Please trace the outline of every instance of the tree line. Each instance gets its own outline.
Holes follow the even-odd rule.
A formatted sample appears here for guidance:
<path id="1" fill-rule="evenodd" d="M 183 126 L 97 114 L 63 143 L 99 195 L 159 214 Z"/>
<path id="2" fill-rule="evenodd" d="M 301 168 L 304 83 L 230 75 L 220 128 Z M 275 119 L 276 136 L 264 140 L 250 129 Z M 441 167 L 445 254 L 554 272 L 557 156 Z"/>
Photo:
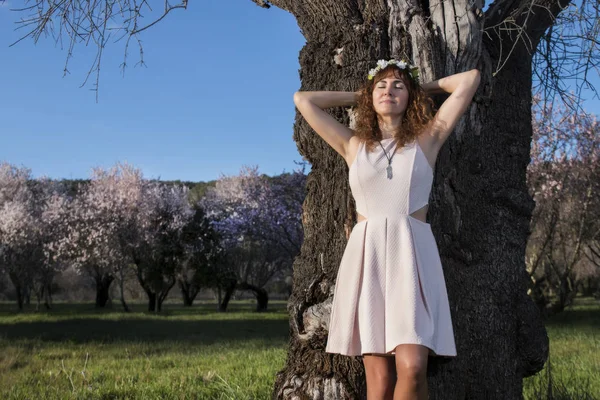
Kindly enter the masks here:
<path id="1" fill-rule="evenodd" d="M 271 177 L 258 173 L 258 167 L 243 167 L 237 176 L 222 176 L 214 183 L 190 188 L 190 184 L 145 179 L 140 169 L 120 162 L 108 170 L 93 168 L 91 179 L 79 181 L 54 180 L 44 177 L 33 180 L 30 169 L 3 162 L 0 166 L 0 272 L 6 274 L 14 287 L 19 310 L 23 308 L 24 300 L 33 294 L 37 299 L 37 306 L 52 307 L 52 289 L 55 278 L 69 267 L 94 281 L 96 294 L 95 307 L 105 307 L 109 298 L 109 290 L 115 281 L 119 284 L 120 301 L 125 311 L 129 311 L 124 288 L 126 276 L 133 274 L 147 296 L 149 311 L 160 312 L 164 300 L 175 285 L 179 288 L 184 304 L 190 306 L 202 288 L 214 289 L 219 295 L 219 310 L 224 311 L 235 290 L 251 291 L 257 297 L 257 311 L 267 310 L 268 296 L 265 285 L 275 279 L 284 279 L 291 276 L 291 266 L 303 240 L 301 216 L 305 187 L 304 165 L 295 171 Z"/>
<path id="2" fill-rule="evenodd" d="M 121 306 L 128 311 L 123 284 L 132 273 L 146 295 L 149 311 L 160 311 L 163 302 L 174 286 L 178 286 L 184 305 L 191 306 L 201 289 L 210 288 L 217 293 L 218 309 L 224 312 L 235 291 L 250 291 L 257 298 L 257 311 L 267 310 L 269 295 L 264 286 L 275 280 L 291 282 L 293 262 L 303 243 L 302 207 L 306 193 L 305 165 L 293 172 L 271 177 L 259 174 L 258 167 L 243 167 L 238 175 L 221 177 L 210 183 L 166 182 L 144 179 L 140 170 L 126 164 L 119 164 L 108 170 L 94 168 L 91 179 L 79 181 L 57 181 L 45 178 L 32 179 L 30 170 L 2 163 L 0 167 L 0 272 L 7 274 L 15 289 L 18 307 L 22 309 L 25 298 L 33 294 L 49 309 L 52 303 L 52 284 L 56 276 L 70 266 L 79 274 L 91 278 L 96 286 L 96 307 L 106 306 L 111 285 L 118 282 Z M 535 202 L 526 254 L 526 270 L 530 280 L 528 292 L 545 317 L 560 312 L 571 303 L 577 293 L 600 296 L 600 199 L 600 134 L 596 116 L 543 103 L 537 95 L 534 102 L 531 160 L 527 168 L 527 185 Z M 345 226 L 347 236 L 352 224 Z"/>

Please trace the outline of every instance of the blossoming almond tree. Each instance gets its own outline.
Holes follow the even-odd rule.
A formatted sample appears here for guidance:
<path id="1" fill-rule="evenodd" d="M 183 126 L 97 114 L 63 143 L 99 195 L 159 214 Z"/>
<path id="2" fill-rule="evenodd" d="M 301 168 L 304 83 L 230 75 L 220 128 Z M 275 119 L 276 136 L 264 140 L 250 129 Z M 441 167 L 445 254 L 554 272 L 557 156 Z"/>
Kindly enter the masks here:
<path id="1" fill-rule="evenodd" d="M 32 179 L 30 169 L 18 168 L 6 163 L 1 163 L 0 171 L 0 263 L 11 279 L 16 289 L 18 307 L 21 309 L 25 300 L 35 291 L 38 309 L 43 298 L 45 308 L 51 308 L 52 301 L 51 290 L 54 277 L 66 267 L 68 259 L 62 250 L 67 238 L 67 222 L 70 209 L 64 186 L 59 182 L 43 177 Z"/>
<path id="2" fill-rule="evenodd" d="M 137 199 L 135 190 L 121 179 L 121 167 L 117 166 L 107 171 L 100 168 L 94 168 L 89 184 L 81 184 L 79 190 L 72 203 L 67 222 L 68 226 L 68 240 L 62 245 L 61 249 L 80 274 L 85 274 L 91 277 L 96 285 L 96 307 L 104 307 L 109 299 L 109 288 L 114 279 L 131 261 L 123 251 L 119 241 L 122 236 L 122 214 L 128 202 L 133 202 Z"/>
<path id="3" fill-rule="evenodd" d="M 226 249 L 227 261 L 236 278 L 225 287 L 226 291 L 221 309 L 225 310 L 227 301 L 235 290 L 251 290 L 257 298 L 257 311 L 267 310 L 268 294 L 264 286 L 277 275 L 289 275 L 294 258 L 298 255 L 303 238 L 302 223 L 302 205 L 305 195 L 305 176 L 303 170 L 270 178 L 258 173 L 258 167 L 244 166 L 237 176 L 222 176 L 217 182 L 215 187 L 208 190 L 201 202 L 213 220 L 213 224 L 223 237 L 223 244 Z"/>
<path id="4" fill-rule="evenodd" d="M 183 256 L 183 248 L 180 242 L 181 229 L 191 218 L 193 213 L 187 199 L 187 188 L 145 180 L 141 170 L 125 163 L 118 163 L 110 169 L 94 168 L 90 183 L 82 187 L 74 202 L 73 211 L 71 215 L 69 252 L 80 272 L 88 274 L 95 280 L 97 289 L 96 304 L 100 308 L 107 303 L 110 284 L 119 277 L 121 301 L 124 309 L 128 310 L 124 295 L 125 271 L 132 265 L 141 285 L 147 294 L 151 311 L 160 311 L 162 303 L 172 287 Z"/>
<path id="5" fill-rule="evenodd" d="M 188 190 L 185 186 L 169 185 L 158 182 L 146 182 L 143 186 L 140 208 L 135 214 L 127 217 L 133 219 L 135 232 L 132 236 L 133 240 L 129 248 L 138 280 L 148 296 L 148 310 L 157 312 L 161 311 L 163 301 L 177 281 L 177 276 L 186 257 L 182 237 L 183 229 L 194 215 L 194 211 L 188 201 Z"/>
<path id="6" fill-rule="evenodd" d="M 52 285 L 54 277 L 59 273 L 65 270 L 68 264 L 68 258 L 61 250 L 63 243 L 67 240 L 68 230 L 67 222 L 70 210 L 70 201 L 66 193 L 65 187 L 59 182 L 42 177 L 35 180 L 30 181 L 34 195 L 34 217 L 37 222 L 39 234 L 38 238 L 43 257 L 34 267 L 32 284 L 37 298 L 37 308 L 39 309 L 42 298 L 46 309 L 51 308 L 52 300 Z"/>
<path id="7" fill-rule="evenodd" d="M 218 234 L 213 228 L 203 209 L 197 203 L 192 206 L 194 212 L 193 216 L 183 228 L 181 238 L 184 249 L 184 256 L 177 274 L 177 283 L 182 294 L 184 306 L 191 306 L 196 296 L 202 288 L 219 288 L 227 278 L 223 274 L 222 261 L 223 263 L 224 250 L 220 243 L 220 238 Z"/>
<path id="8" fill-rule="evenodd" d="M 34 195 L 28 183 L 31 179 L 31 171 L 26 168 L 18 168 L 2 161 L 0 165 L 0 267 L 8 275 L 16 290 L 17 302 L 19 309 L 23 309 L 24 299 L 32 288 L 32 282 L 35 266 L 39 264 L 42 257 L 39 239 L 40 235 L 39 226 L 34 216 Z"/>
<path id="9" fill-rule="evenodd" d="M 596 194 L 600 181 L 600 127 L 594 116 L 550 104 L 542 104 L 538 95 L 534 100 L 533 141 L 531 152 L 532 159 L 527 171 L 528 186 L 536 203 L 531 222 L 532 234 L 528 240 L 527 261 L 527 270 L 532 280 L 531 294 L 545 316 L 560 312 L 573 301 L 579 281 L 577 267 L 584 268 L 586 249 L 590 249 L 600 229 L 595 211 L 599 209 L 600 201 Z"/>

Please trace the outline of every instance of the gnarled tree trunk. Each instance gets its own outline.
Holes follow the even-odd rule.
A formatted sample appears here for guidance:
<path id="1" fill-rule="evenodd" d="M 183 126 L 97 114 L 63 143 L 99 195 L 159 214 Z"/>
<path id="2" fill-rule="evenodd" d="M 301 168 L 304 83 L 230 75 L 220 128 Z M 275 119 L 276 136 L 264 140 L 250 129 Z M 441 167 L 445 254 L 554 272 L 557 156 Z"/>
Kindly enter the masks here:
<path id="1" fill-rule="evenodd" d="M 538 310 L 526 293 L 528 281 L 524 260 L 530 218 L 534 205 L 526 187 L 526 174 L 532 133 L 531 120 L 531 56 L 517 33 L 485 36 L 481 30 L 511 17 L 522 27 L 534 46 L 560 9 L 556 2 L 543 1 L 550 12 L 524 13 L 531 5 L 525 1 L 510 2 L 496 1 L 484 15 L 481 2 L 454 1 L 436 2 L 419 1 L 339 0 L 252 0 L 267 8 L 270 3 L 295 15 L 307 42 L 300 54 L 302 90 L 356 90 L 378 58 L 407 57 L 420 67 L 421 81 L 425 82 L 474 68 L 481 70 L 481 83 L 473 102 L 439 154 L 429 210 L 430 220 L 442 259 L 452 314 L 458 357 L 450 359 L 429 358 L 428 378 L 430 399 L 521 399 L 523 378 L 542 369 L 548 354 L 548 338 Z M 300 153 L 312 163 L 312 170 L 308 178 L 303 220 L 305 236 L 301 252 L 294 264 L 294 286 L 289 302 L 291 335 L 286 365 L 277 376 L 272 398 L 348 399 L 365 397 L 364 374 L 361 357 L 349 357 L 324 353 L 329 315 L 337 270 L 346 242 L 344 223 L 354 223 L 354 203 L 349 189 L 345 162 L 297 115 L 294 134 Z M 342 122 L 349 124 L 347 113 L 340 108 L 331 111 Z M 510 58 L 498 72 L 493 69 L 505 62 L 508 52 L 511 48 Z M 445 97 L 436 99 L 439 107 Z"/>

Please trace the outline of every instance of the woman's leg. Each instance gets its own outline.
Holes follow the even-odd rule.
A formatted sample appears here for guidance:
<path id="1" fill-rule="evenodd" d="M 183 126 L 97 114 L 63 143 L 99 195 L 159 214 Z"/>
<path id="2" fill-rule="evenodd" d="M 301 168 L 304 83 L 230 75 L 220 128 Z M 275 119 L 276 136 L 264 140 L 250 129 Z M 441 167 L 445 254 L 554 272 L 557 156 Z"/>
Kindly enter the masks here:
<path id="1" fill-rule="evenodd" d="M 426 377 L 429 348 L 423 345 L 411 344 L 401 344 L 396 347 L 395 352 L 395 360 L 397 375 L 397 381 L 394 393 L 393 400 L 428 400 L 428 390 Z"/>
<path id="2" fill-rule="evenodd" d="M 363 357 L 363 361 L 365 368 L 367 387 L 367 400 L 393 400 L 394 388 L 396 381 L 396 376 L 394 362 L 394 357 L 389 355 L 388 356 L 372 354 L 365 354 Z"/>

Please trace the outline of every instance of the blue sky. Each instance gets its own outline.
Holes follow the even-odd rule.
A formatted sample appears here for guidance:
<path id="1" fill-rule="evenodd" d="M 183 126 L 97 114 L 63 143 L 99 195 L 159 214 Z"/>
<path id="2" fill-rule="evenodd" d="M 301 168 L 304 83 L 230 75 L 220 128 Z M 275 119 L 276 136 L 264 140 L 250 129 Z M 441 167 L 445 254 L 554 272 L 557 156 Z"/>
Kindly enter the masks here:
<path id="1" fill-rule="evenodd" d="M 80 88 L 95 55 L 95 47 L 77 46 L 69 67 L 70 74 L 63 78 L 66 53 L 51 37 L 42 39 L 35 45 L 30 38 L 12 47 L 7 47 L 24 34 L 24 30 L 14 30 L 19 15 L 8 8 L 22 6 L 22 1 L 8 0 L 8 4 L 0 5 L 0 57 L 2 68 L 0 76 L 0 109 L 2 124 L 0 131 L 0 160 L 31 168 L 34 176 L 75 179 L 88 178 L 93 166 L 110 167 L 118 161 L 128 162 L 143 170 L 145 177 L 167 180 L 206 181 L 218 178 L 220 174 L 237 174 L 242 165 L 258 165 L 261 172 L 271 175 L 293 170 L 301 159 L 292 137 L 295 111 L 292 96 L 300 88 L 298 54 L 305 42 L 293 16 L 277 8 L 261 9 L 249 0 L 207 0 L 190 2 L 187 10 L 175 10 L 161 22 L 142 33 L 146 67 L 133 66 L 139 59 L 135 45 L 131 44 L 124 78 L 119 67 L 123 60 L 125 40 L 108 45 L 103 56 L 99 104 L 90 85 Z M 600 101 L 583 102 L 588 111 L 598 113 Z M 600 88 L 598 78 L 594 77 L 595 86 Z M 591 100 L 591 92 L 583 94 Z"/>
<path id="2" fill-rule="evenodd" d="M 0 76 L 0 109 L 2 124 L 0 131 L 0 160 L 31 168 L 35 177 L 46 175 L 52 178 L 88 178 L 93 166 L 110 167 L 118 161 L 126 161 L 142 169 L 145 177 L 172 180 L 206 181 L 218 178 L 220 173 L 237 175 L 242 165 L 258 165 L 261 172 L 271 175 L 293 170 L 302 159 L 292 138 L 295 112 L 292 94 L 300 88 L 298 54 L 305 41 L 292 15 L 277 8 L 263 9 L 248 0 L 190 2 L 188 10 L 176 10 L 159 23 L 142 33 L 146 67 L 132 67 L 139 59 L 137 47 L 130 45 L 128 67 L 123 78 L 119 68 L 124 56 L 124 40 L 107 46 L 103 59 L 98 104 L 91 85 L 80 88 L 95 55 L 95 48 L 78 46 L 69 69 L 72 74 L 62 77 L 67 53 L 50 37 L 39 41 L 36 46 L 31 38 L 11 47 L 7 47 L 24 34 L 14 30 L 19 14 L 7 10 L 18 6 L 16 0 L 10 0 L 9 6 L 0 7 L 0 57 L 2 68 Z"/>

